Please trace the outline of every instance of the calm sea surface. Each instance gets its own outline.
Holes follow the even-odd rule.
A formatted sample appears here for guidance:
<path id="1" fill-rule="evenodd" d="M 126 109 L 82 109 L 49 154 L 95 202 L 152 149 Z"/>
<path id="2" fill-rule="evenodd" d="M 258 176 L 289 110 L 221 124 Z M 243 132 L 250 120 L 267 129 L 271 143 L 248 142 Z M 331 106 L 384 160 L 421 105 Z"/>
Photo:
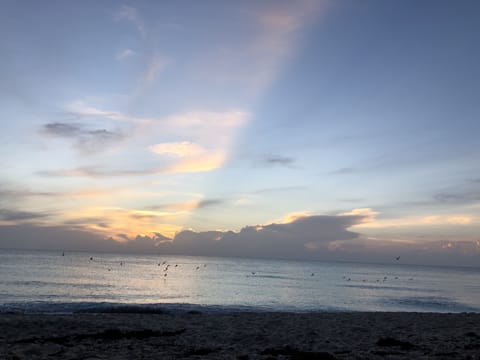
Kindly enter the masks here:
<path id="1" fill-rule="evenodd" d="M 480 269 L 416 266 L 397 264 L 388 265 L 322 262 L 305 262 L 274 260 L 175 256 L 101 254 L 74 252 L 57 252 L 0 250 L 0 311 L 31 311 L 54 312 L 89 311 L 110 311 L 120 306 L 130 309 L 200 309 L 208 311 L 235 310 L 322 311 L 403 311 L 436 312 L 480 312 Z"/>

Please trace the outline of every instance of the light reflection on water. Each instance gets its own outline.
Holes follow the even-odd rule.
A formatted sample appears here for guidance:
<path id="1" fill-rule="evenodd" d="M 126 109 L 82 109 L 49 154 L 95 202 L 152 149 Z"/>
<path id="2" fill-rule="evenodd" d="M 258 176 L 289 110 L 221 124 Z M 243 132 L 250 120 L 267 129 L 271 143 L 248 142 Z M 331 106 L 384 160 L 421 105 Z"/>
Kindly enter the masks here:
<path id="1" fill-rule="evenodd" d="M 480 312 L 480 286 L 478 281 L 480 269 L 413 266 L 395 264 L 385 265 L 247 259 L 176 256 L 67 253 L 63 257 L 61 253 L 32 251 L 2 251 L 0 253 L 0 304 L 43 301 L 61 303 L 83 303 L 98 302 L 140 304 L 160 303 L 259 307 L 265 309 L 307 311 L 311 310 L 420 311 L 452 312 L 471 311 Z"/>

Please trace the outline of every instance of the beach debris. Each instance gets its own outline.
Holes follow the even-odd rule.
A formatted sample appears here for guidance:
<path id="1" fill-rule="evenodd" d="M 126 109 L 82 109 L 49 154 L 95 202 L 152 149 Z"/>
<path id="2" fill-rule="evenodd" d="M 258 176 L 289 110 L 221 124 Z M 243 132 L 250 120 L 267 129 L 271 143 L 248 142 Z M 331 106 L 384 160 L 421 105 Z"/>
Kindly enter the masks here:
<path id="1" fill-rule="evenodd" d="M 390 337 L 386 337 L 384 338 L 380 338 L 376 343 L 377 346 L 386 347 L 398 347 L 402 349 L 403 350 L 410 350 L 416 347 L 415 346 L 415 345 L 407 341 L 403 341 Z"/>
<path id="2" fill-rule="evenodd" d="M 337 358 L 329 352 L 324 352 L 304 351 L 291 347 L 289 345 L 279 348 L 268 348 L 264 350 L 260 353 L 261 355 L 282 356 L 287 356 L 293 359 L 306 359 L 329 360 L 336 360 Z"/>

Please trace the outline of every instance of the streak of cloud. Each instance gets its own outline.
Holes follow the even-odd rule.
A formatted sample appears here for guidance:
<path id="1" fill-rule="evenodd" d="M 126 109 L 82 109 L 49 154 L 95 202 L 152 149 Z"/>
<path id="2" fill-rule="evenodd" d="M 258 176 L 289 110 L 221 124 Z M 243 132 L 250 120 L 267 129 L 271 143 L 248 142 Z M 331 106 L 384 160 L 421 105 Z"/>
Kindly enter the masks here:
<path id="1" fill-rule="evenodd" d="M 0 209 L 0 220 L 2 220 L 8 222 L 13 222 L 33 220 L 46 217 L 50 214 L 36 212 L 5 209 Z"/>
<path id="2" fill-rule="evenodd" d="M 115 56 L 116 60 L 123 60 L 137 55 L 137 53 L 133 50 L 129 48 L 125 49 L 124 49 Z"/>
<path id="3" fill-rule="evenodd" d="M 129 23 L 134 26 L 142 37 L 144 37 L 148 34 L 143 20 L 139 14 L 136 8 L 126 5 L 122 5 L 113 15 L 114 20 L 119 21 L 125 21 Z"/>
<path id="4" fill-rule="evenodd" d="M 270 155 L 263 160 L 263 163 L 270 166 L 277 166 L 275 165 L 281 166 L 290 167 L 295 163 L 295 159 L 291 157 L 282 156 L 278 155 Z"/>

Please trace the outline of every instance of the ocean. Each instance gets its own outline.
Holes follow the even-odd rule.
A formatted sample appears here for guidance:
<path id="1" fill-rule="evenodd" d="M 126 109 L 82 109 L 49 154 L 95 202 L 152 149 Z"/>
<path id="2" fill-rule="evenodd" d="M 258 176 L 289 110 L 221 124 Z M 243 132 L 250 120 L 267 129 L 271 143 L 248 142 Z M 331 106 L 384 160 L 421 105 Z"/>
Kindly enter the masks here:
<path id="1" fill-rule="evenodd" d="M 480 268 L 440 267 L 403 265 L 400 261 L 390 264 L 371 264 L 328 262 L 307 262 L 279 260 L 177 256 L 108 254 L 98 253 L 30 251 L 0 250 L 0 312 L 34 312 L 57 313 L 88 312 L 150 312 L 170 310 L 229 311 L 366 311 L 449 312 L 480 312 Z"/>

